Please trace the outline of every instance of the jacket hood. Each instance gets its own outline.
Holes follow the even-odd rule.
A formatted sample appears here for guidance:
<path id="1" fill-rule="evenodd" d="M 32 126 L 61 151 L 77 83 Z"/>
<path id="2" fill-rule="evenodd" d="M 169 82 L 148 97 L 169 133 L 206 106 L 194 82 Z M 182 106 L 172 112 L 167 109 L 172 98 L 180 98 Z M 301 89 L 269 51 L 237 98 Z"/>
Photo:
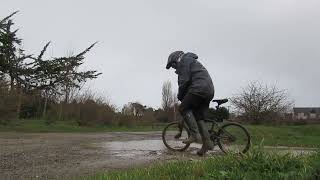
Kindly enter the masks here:
<path id="1" fill-rule="evenodd" d="M 189 52 L 185 54 L 184 53 L 184 57 L 192 58 L 197 59 L 198 59 L 198 56 L 196 54 Z"/>

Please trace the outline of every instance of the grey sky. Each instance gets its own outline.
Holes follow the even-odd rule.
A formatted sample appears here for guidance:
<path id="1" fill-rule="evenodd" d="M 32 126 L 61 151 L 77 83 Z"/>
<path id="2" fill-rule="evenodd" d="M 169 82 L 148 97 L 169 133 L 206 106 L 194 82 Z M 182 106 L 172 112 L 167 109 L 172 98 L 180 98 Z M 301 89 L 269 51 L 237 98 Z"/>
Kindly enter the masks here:
<path id="1" fill-rule="evenodd" d="M 24 40 L 24 48 L 30 53 L 39 53 L 47 41 L 53 41 L 52 45 L 48 52 L 47 56 L 64 56 L 72 51 L 77 52 L 87 47 L 96 40 L 100 43 L 87 55 L 86 68 L 96 69 L 103 73 L 100 78 L 90 83 L 94 89 L 109 96 L 112 102 L 120 107 L 129 101 L 138 101 L 157 108 L 161 102 L 161 87 L 163 82 L 169 79 L 173 82 L 175 89 L 177 77 L 174 72 L 165 70 L 165 63 L 170 52 L 174 50 L 190 51 L 198 54 L 202 63 L 206 66 L 214 80 L 216 91 L 216 98 L 230 97 L 250 81 L 259 80 L 277 85 L 278 87 L 287 89 L 295 101 L 295 106 L 320 106 L 320 85 L 319 81 L 320 57 L 320 1 L 316 0 L 226 0 L 222 1 L 210 0 L 116 0 L 112 1 L 92 0 L 83 1 L 59 0 L 50 1 L 38 0 L 1 0 L 0 9 L 0 17 L 6 16 L 17 10 L 21 12 L 14 17 L 21 36 Z"/>

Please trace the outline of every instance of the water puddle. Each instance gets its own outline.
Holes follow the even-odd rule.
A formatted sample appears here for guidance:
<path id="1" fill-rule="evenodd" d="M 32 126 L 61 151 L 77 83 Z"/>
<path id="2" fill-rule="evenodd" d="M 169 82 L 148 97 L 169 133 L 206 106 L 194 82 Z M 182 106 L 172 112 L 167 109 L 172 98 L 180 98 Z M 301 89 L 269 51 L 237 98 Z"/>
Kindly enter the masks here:
<path id="1" fill-rule="evenodd" d="M 117 141 L 107 142 L 100 144 L 97 145 L 104 148 L 108 151 L 112 153 L 112 155 L 119 157 L 123 157 L 142 156 L 155 156 L 163 154 L 168 152 L 169 151 L 164 144 L 162 140 L 135 140 L 131 141 Z M 192 144 L 189 148 L 189 150 L 195 150 L 201 148 L 201 144 Z"/>
<path id="2" fill-rule="evenodd" d="M 156 157 L 164 154 L 169 155 L 175 155 L 182 154 L 179 152 L 170 152 L 163 143 L 162 140 L 134 140 L 130 141 L 114 141 L 96 144 L 99 147 L 105 148 L 106 151 L 113 156 L 118 157 L 130 158 L 138 156 L 149 157 Z M 308 148 L 302 148 L 280 147 L 265 146 L 264 149 L 268 151 L 278 152 L 282 154 L 291 153 L 295 155 L 306 154 L 312 153 L 316 149 Z M 193 143 L 187 150 L 186 153 L 191 155 L 196 153 L 197 150 L 201 148 L 201 144 L 197 144 Z M 209 152 L 209 154 L 223 154 L 217 145 L 214 150 Z"/>
<path id="3" fill-rule="evenodd" d="M 161 153 L 165 148 L 164 144 L 159 140 L 141 140 L 137 141 L 135 140 L 133 141 L 116 141 L 104 143 L 105 144 L 101 145 L 109 151 L 112 152 L 114 156 L 121 157 L 146 156 L 149 155 L 159 155 L 163 154 Z"/>
<path id="4" fill-rule="evenodd" d="M 133 141 L 118 141 L 108 142 L 104 143 L 103 147 L 107 148 L 108 150 L 117 151 L 135 150 L 140 151 L 157 151 L 162 150 L 166 148 L 162 141 L 160 140 L 135 140 Z"/>

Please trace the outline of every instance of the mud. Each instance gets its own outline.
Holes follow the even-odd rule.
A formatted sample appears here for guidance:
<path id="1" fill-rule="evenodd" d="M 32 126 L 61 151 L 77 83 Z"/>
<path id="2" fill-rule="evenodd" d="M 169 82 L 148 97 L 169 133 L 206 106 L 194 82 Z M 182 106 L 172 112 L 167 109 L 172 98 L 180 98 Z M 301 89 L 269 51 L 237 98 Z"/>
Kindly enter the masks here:
<path id="1" fill-rule="evenodd" d="M 12 133 L 0 133 L 0 179 L 68 179 L 81 176 L 93 175 L 99 172 L 116 169 L 124 169 L 136 167 L 147 166 L 153 163 L 171 160 L 179 160 L 184 159 L 188 160 L 203 159 L 195 154 L 201 145 L 193 144 L 185 153 L 168 151 L 162 142 L 161 137 L 161 132 L 144 132 L 142 133 L 87 133 L 83 134 L 79 133 L 40 133 L 36 134 Z M 218 155 L 222 154 L 219 149 L 215 149 L 208 154 L 214 155 Z M 299 151 L 303 152 L 307 150 L 298 150 L 282 148 L 281 151 Z M 209 155 L 203 158 L 209 157 Z"/>
<path id="2" fill-rule="evenodd" d="M 131 168 L 138 166 L 147 166 L 152 163 L 173 159 L 189 158 L 196 157 L 195 152 L 191 152 L 192 148 L 187 152 L 180 155 L 168 152 L 162 142 L 160 132 L 149 132 L 147 133 L 87 133 L 83 134 L 79 133 L 41 133 L 37 134 L 9 133 L 0 133 L 0 179 L 69 179 L 76 176 L 82 176 L 91 175 L 106 170 Z"/>

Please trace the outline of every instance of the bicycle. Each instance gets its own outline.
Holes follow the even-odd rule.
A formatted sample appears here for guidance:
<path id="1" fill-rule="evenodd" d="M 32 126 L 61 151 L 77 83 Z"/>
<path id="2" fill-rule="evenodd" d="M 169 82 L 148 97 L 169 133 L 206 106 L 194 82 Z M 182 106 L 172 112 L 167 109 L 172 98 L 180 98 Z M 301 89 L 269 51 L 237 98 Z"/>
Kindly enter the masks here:
<path id="1" fill-rule="evenodd" d="M 215 146 L 218 145 L 221 150 L 225 153 L 245 153 L 249 150 L 251 142 L 251 138 L 249 133 L 247 129 L 238 123 L 232 122 L 228 122 L 221 125 L 219 124 L 226 119 L 221 119 L 217 117 L 213 119 L 205 119 L 205 122 L 212 126 L 209 128 L 210 138 L 213 142 Z M 168 149 L 174 151 L 178 151 L 182 152 L 189 148 L 190 144 L 186 144 L 182 143 L 182 140 L 187 138 L 191 135 L 188 128 L 185 123 L 178 121 L 170 123 L 163 129 L 162 134 L 162 138 L 163 142 Z M 216 110 L 219 110 L 221 105 L 229 101 L 227 99 L 220 99 L 211 101 L 217 103 Z"/>

